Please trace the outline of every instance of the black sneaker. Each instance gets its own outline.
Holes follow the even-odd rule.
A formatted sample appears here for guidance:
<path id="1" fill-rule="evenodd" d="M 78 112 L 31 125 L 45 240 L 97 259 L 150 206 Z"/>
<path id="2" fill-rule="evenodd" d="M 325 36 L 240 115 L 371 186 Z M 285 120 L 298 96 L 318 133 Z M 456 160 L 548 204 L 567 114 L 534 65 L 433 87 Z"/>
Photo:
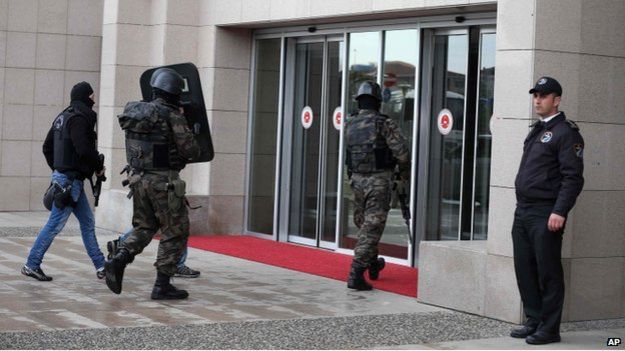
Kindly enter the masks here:
<path id="1" fill-rule="evenodd" d="M 196 270 L 194 270 L 189 267 L 185 265 L 181 268 L 177 268 L 177 271 L 174 276 L 176 277 L 189 278 L 196 278 L 200 276 L 200 272 Z"/>
<path id="2" fill-rule="evenodd" d="M 151 294 L 151 299 L 156 300 L 167 300 L 182 299 L 186 299 L 189 295 L 186 290 L 178 289 L 174 286 L 170 284 L 163 285 L 165 286 L 154 285 L 153 290 Z"/>
<path id="3" fill-rule="evenodd" d="M 34 269 L 34 270 L 24 265 L 21 270 L 21 272 L 23 275 L 32 277 L 40 281 L 51 281 L 54 279 L 51 277 L 46 275 L 41 269 L 41 268 Z"/>
<path id="4" fill-rule="evenodd" d="M 101 269 L 96 270 L 96 275 L 99 280 L 101 280 L 105 278 L 106 274 L 104 270 L 104 267 L 100 268 Z"/>

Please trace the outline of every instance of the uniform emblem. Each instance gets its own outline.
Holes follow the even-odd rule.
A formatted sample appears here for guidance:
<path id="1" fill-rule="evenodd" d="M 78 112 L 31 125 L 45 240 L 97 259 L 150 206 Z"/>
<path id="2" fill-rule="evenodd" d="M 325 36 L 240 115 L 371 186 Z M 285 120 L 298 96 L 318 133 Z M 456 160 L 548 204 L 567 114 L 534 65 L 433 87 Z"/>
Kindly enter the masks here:
<path id="1" fill-rule="evenodd" d="M 54 124 L 53 124 L 55 129 L 60 130 L 62 127 L 64 121 L 64 117 L 62 114 L 58 116 L 54 122 Z"/>
<path id="2" fill-rule="evenodd" d="M 546 83 L 547 81 L 547 79 L 545 78 L 541 78 L 538 82 L 539 85 L 542 85 Z"/>
<path id="3" fill-rule="evenodd" d="M 573 145 L 576 157 L 583 158 L 583 144 L 578 144 L 580 143 Z"/>
<path id="4" fill-rule="evenodd" d="M 553 136 L 553 133 L 549 131 L 547 131 L 542 135 L 541 140 L 542 143 L 546 143 L 550 142 Z"/>

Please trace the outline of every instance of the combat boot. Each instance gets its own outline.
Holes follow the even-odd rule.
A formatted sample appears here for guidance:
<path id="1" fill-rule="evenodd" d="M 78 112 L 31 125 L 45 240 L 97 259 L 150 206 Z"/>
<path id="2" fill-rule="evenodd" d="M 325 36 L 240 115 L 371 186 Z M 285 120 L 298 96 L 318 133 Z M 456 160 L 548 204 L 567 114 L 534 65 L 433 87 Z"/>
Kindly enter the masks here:
<path id="1" fill-rule="evenodd" d="M 151 295 L 151 299 L 156 300 L 165 300 L 186 299 L 189 295 L 186 290 L 178 289 L 170 283 L 170 277 L 162 273 L 158 272 L 156 281 L 153 288 Z"/>
<path id="2" fill-rule="evenodd" d="M 120 294 L 122 290 L 122 283 L 123 279 L 124 271 L 127 265 L 133 261 L 134 256 L 129 253 L 127 249 L 122 247 L 115 254 L 111 260 L 105 261 L 104 269 L 105 273 L 106 283 L 109 289 L 116 294 Z"/>
<path id="3" fill-rule="evenodd" d="M 369 278 L 372 280 L 377 280 L 379 276 L 379 274 L 385 267 L 385 262 L 384 258 L 379 258 L 375 259 L 370 265 L 368 269 L 369 273 Z"/>
<path id="4" fill-rule="evenodd" d="M 107 242 L 107 252 L 108 250 L 107 259 L 110 260 L 111 260 L 117 251 L 119 244 L 119 239 L 117 239 Z"/>
<path id="5" fill-rule="evenodd" d="M 373 287 L 364 279 L 364 274 L 367 268 L 366 266 L 355 260 L 352 263 L 347 283 L 348 288 L 353 289 L 360 290 L 358 291 L 372 290 Z"/>

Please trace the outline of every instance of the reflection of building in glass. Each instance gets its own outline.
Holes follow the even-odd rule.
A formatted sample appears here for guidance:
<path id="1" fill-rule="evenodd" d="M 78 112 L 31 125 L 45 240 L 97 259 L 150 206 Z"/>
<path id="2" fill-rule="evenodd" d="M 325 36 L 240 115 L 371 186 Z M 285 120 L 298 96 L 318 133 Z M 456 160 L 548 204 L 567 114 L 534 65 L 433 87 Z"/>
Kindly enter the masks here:
<path id="1" fill-rule="evenodd" d="M 400 127 L 404 128 L 404 122 L 413 120 L 414 108 L 414 95 L 415 67 L 413 64 L 401 61 L 387 61 L 384 66 L 385 72 L 383 82 L 384 102 L 382 108 L 382 112 L 388 115 L 399 123 Z"/>
<path id="2" fill-rule="evenodd" d="M 462 73 L 452 72 L 454 71 L 447 71 L 447 79 L 448 85 L 447 90 L 455 92 L 459 94 L 464 95 L 465 91 L 465 83 L 466 75 Z"/>

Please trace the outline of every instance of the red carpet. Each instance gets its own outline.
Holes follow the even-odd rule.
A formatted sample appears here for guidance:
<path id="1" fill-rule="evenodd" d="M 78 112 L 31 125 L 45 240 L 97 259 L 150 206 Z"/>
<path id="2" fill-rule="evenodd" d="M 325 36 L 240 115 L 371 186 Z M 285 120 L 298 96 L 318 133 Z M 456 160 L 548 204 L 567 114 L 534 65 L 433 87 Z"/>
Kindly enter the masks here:
<path id="1" fill-rule="evenodd" d="M 284 268 L 343 281 L 347 278 L 352 257 L 350 256 L 325 250 L 253 237 L 235 235 L 237 236 L 193 236 L 189 238 L 189 246 L 195 248 Z M 417 270 L 413 268 L 390 263 L 386 263 L 386 269 L 380 274 L 379 280 L 373 283 L 374 288 L 416 298 L 417 288 Z"/>

